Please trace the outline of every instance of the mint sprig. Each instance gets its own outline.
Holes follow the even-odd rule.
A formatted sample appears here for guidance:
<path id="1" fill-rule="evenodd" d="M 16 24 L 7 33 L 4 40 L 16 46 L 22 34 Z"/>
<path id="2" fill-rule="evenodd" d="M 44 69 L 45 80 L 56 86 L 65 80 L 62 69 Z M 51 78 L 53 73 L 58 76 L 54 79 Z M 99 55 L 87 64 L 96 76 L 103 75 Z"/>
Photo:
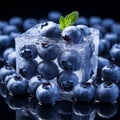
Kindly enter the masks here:
<path id="1" fill-rule="evenodd" d="M 78 11 L 73 11 L 72 13 L 68 14 L 65 18 L 62 16 L 60 17 L 59 22 L 61 31 L 67 27 L 72 25 L 75 24 L 76 20 L 78 19 L 79 15 Z"/>

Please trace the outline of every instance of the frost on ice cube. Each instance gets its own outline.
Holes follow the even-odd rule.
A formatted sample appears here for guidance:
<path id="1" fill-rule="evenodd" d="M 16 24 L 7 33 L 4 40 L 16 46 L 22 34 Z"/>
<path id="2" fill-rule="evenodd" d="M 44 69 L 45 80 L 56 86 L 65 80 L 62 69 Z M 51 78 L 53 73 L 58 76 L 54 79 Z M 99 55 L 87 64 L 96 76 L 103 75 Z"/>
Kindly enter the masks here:
<path id="1" fill-rule="evenodd" d="M 23 61 L 24 63 L 24 59 L 26 58 L 21 57 L 20 52 L 20 51 L 23 46 L 25 47 L 27 45 L 33 45 L 38 49 L 36 50 L 41 50 L 43 43 L 45 46 L 47 42 L 47 44 L 52 44 L 56 45 L 60 48 L 62 52 L 66 50 L 73 50 L 77 51 L 80 57 L 81 61 L 81 65 L 80 69 L 73 71 L 77 76 L 78 78 L 78 82 L 85 81 L 92 81 L 95 79 L 97 70 L 97 61 L 98 53 L 99 35 L 99 31 L 93 28 L 89 28 L 91 34 L 83 38 L 83 42 L 78 44 L 68 44 L 67 41 L 63 40 L 61 36 L 59 39 L 52 39 L 40 36 L 40 24 L 39 24 L 35 26 L 19 36 L 15 39 L 16 51 L 17 52 L 16 67 L 17 72 L 20 73 L 20 66 Z M 58 61 L 58 57 L 53 60 L 52 60 L 57 66 L 59 70 L 59 72 L 63 71 L 63 68 L 60 67 Z M 45 61 L 38 55 L 34 58 L 38 63 L 38 65 L 41 61 Z M 57 76 L 53 78 L 51 76 L 51 82 L 55 82 L 56 83 Z M 28 51 L 30 50 L 26 50 L 26 53 L 31 53 L 26 56 L 31 57 L 31 54 L 35 54 Z M 25 74 L 26 71 L 23 70 L 24 74 Z M 50 54 L 52 55 L 53 53 L 51 52 Z M 29 62 L 29 60 L 33 61 L 30 59 L 28 59 Z M 45 70 L 48 72 L 50 71 Z M 47 73 L 49 74 L 53 73 L 51 72 L 52 73 Z M 30 47 L 30 48 L 34 49 L 31 47 Z M 35 52 L 35 49 L 34 50 Z"/>

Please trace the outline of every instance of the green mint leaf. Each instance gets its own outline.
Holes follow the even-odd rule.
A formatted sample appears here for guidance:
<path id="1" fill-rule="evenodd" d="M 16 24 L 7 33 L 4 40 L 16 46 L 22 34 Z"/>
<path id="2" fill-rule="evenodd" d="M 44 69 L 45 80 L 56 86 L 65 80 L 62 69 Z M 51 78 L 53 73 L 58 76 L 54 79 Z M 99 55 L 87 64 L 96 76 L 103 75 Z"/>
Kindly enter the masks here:
<path id="1" fill-rule="evenodd" d="M 68 14 L 65 18 L 62 16 L 61 16 L 59 21 L 60 25 L 60 29 L 62 30 L 67 27 L 73 25 L 75 23 L 79 16 L 79 13 L 76 11 L 71 12 L 73 13 Z"/>
<path id="2" fill-rule="evenodd" d="M 63 30 L 64 28 L 65 23 L 65 19 L 62 15 L 59 20 L 60 25 L 60 29 Z"/>

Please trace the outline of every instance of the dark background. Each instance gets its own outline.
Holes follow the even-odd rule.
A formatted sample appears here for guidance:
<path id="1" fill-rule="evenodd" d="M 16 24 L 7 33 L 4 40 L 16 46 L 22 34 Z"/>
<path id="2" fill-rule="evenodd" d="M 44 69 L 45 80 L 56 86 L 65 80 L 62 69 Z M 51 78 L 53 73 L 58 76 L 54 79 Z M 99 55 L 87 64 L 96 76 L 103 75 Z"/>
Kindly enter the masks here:
<path id="1" fill-rule="evenodd" d="M 9 0 L 1 0 L 0 3 L 0 19 L 8 19 L 13 16 L 20 16 L 24 18 L 30 17 L 34 17 L 40 19 L 38 18 L 46 17 L 47 13 L 52 10 L 57 10 L 63 13 L 64 14 L 72 12 L 74 10 L 78 10 L 81 16 L 87 16 L 85 17 L 95 16 L 99 16 L 103 18 L 106 17 L 113 18 L 117 21 L 120 21 L 119 8 L 119 3 L 115 0 L 108 0 L 110 1 L 102 0 L 94 0 L 96 1 L 88 0 L 13 0 L 15 1 Z"/>

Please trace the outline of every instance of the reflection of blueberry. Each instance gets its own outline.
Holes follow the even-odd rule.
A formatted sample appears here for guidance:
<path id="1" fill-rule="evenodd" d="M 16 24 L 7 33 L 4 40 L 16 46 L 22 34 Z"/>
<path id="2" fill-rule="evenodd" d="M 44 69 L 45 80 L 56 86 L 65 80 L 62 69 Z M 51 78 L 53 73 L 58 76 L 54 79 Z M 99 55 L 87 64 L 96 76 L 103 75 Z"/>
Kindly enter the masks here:
<path id="1" fill-rule="evenodd" d="M 79 102 L 73 102 L 72 109 L 75 114 L 81 116 L 85 116 L 90 115 L 94 110 L 95 112 L 95 104 L 93 103 Z"/>
<path id="2" fill-rule="evenodd" d="M 67 50 L 63 52 L 62 52 L 58 59 L 58 62 L 61 68 L 65 70 L 74 71 L 76 71 L 80 69 L 81 65 L 81 59 L 77 51 L 73 50 Z"/>
<path id="3" fill-rule="evenodd" d="M 43 120 L 55 120 L 56 119 L 57 120 L 58 116 L 58 110 L 57 105 L 53 105 L 49 106 L 50 105 L 46 106 L 48 105 L 40 105 L 38 104 L 36 108 L 36 115 L 39 116 L 40 119 Z"/>
<path id="4" fill-rule="evenodd" d="M 22 96 L 26 94 L 27 93 L 28 85 L 28 81 L 24 78 L 18 75 L 15 76 L 9 80 L 7 84 L 7 88 L 11 94 L 15 95 L 16 96 Z"/>
<path id="5" fill-rule="evenodd" d="M 78 100 L 79 101 L 88 102 L 92 102 L 90 101 L 94 100 L 95 96 L 95 87 L 90 83 L 86 83 L 82 82 L 78 84 L 73 88 L 73 94 L 74 98 Z"/>
<path id="6" fill-rule="evenodd" d="M 112 65 L 108 65 L 104 67 L 103 66 L 102 72 L 101 70 L 103 80 L 106 81 L 120 82 L 120 68 L 117 66 L 113 64 Z"/>
<path id="7" fill-rule="evenodd" d="M 48 61 L 43 61 L 39 63 L 38 68 L 38 74 L 44 77 L 45 79 L 50 80 L 54 78 L 58 75 L 59 71 L 57 66 L 54 62 Z"/>
<path id="8" fill-rule="evenodd" d="M 35 75 L 37 74 L 37 68 L 38 64 L 37 61 L 33 60 L 35 61 L 28 61 L 25 60 L 21 61 L 18 65 L 18 70 L 21 75 L 27 79 L 29 79 Z"/>
<path id="9" fill-rule="evenodd" d="M 78 27 L 74 26 L 69 26 L 67 27 L 63 30 L 61 34 L 62 34 L 63 39 L 67 41 L 68 42 L 72 42 L 76 44 L 77 43 L 81 43 L 83 40 L 82 32 L 80 31 Z"/>
<path id="10" fill-rule="evenodd" d="M 27 108 L 28 102 L 28 98 L 26 97 L 25 96 L 20 98 L 21 97 L 16 97 L 9 94 L 7 94 L 7 98 L 6 96 L 5 100 L 9 107 L 13 110 L 19 110 Z"/>
<path id="11" fill-rule="evenodd" d="M 27 44 L 23 46 L 22 46 L 19 51 L 20 56 L 24 58 L 24 59 L 31 60 L 32 60 L 38 56 L 36 55 L 38 55 L 36 46 L 31 44 L 32 45 L 27 45 Z"/>
<path id="12" fill-rule="evenodd" d="M 61 72 L 58 76 L 57 80 L 58 84 L 62 90 L 69 91 L 71 91 L 76 84 L 78 83 L 78 79 L 77 75 L 71 72 L 67 71 L 62 71 L 64 72 Z"/>
<path id="13" fill-rule="evenodd" d="M 38 53 L 40 57 L 44 60 L 48 60 L 49 62 L 49 60 L 53 60 L 57 58 L 60 54 L 61 50 L 59 46 L 55 44 L 43 43 L 41 43 L 41 48 L 38 49 Z"/>
<path id="14" fill-rule="evenodd" d="M 51 105 L 55 104 L 55 103 L 57 100 L 59 96 L 59 92 L 57 86 L 51 83 L 47 82 L 46 82 L 42 84 L 37 88 L 36 93 L 36 97 L 41 104 L 53 104 Z"/>
<path id="15" fill-rule="evenodd" d="M 97 114 L 101 117 L 107 119 L 109 119 L 113 117 L 117 114 L 118 110 L 118 103 L 110 104 L 97 103 L 96 105 L 97 107 L 96 111 L 97 109 Z"/>
<path id="16" fill-rule="evenodd" d="M 41 26 L 40 35 L 45 37 L 52 38 L 58 38 L 62 35 L 60 34 L 61 32 L 59 26 L 59 25 L 51 21 L 47 21 L 49 22 L 42 23 Z"/>
<path id="17" fill-rule="evenodd" d="M 111 103 L 116 102 L 119 96 L 119 90 L 118 86 L 114 83 L 110 81 L 107 81 L 102 83 L 97 87 L 96 92 L 96 99 L 100 101 L 100 102 Z"/>

